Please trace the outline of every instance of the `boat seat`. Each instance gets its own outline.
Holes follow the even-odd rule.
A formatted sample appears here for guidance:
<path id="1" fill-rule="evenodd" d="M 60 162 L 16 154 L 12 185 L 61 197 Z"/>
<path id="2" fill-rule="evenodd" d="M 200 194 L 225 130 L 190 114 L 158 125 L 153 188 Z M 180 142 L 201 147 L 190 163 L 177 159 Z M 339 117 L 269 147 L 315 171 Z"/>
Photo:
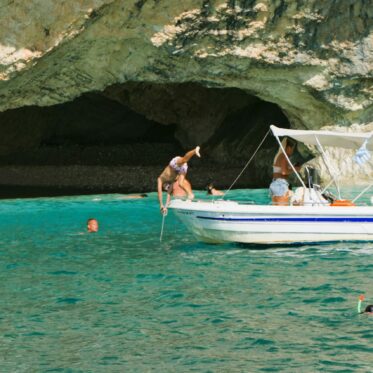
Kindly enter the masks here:
<path id="1" fill-rule="evenodd" d="M 293 195 L 291 197 L 290 202 L 292 205 L 309 206 L 316 206 L 329 205 L 329 203 L 321 194 L 321 192 L 313 188 L 311 188 L 297 187 Z"/>

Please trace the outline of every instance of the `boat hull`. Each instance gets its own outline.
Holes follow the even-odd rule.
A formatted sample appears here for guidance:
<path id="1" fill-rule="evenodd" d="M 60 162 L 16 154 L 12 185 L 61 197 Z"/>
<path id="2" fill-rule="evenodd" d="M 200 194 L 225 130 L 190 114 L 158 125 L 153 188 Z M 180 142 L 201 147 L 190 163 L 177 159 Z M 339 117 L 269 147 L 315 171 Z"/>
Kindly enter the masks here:
<path id="1" fill-rule="evenodd" d="M 373 210 L 372 206 L 354 207 L 306 206 L 281 206 L 259 205 L 246 205 L 228 201 L 206 202 L 195 202 L 175 200 L 171 202 L 170 207 L 191 232 L 201 241 L 216 243 L 230 242 L 267 244 L 282 243 L 296 243 L 342 241 L 373 241 Z"/>

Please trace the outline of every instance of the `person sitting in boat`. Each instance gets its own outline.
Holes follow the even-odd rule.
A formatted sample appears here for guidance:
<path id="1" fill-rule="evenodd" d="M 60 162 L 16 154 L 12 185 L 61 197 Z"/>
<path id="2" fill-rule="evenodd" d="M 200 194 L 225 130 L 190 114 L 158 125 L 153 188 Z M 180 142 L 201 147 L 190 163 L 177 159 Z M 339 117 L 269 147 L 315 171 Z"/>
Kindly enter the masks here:
<path id="1" fill-rule="evenodd" d="M 193 199 L 194 197 L 191 187 L 189 183 L 185 183 L 185 177 L 187 173 L 188 167 L 187 162 L 195 155 L 200 156 L 200 148 L 198 145 L 196 148 L 188 152 L 182 157 L 178 156 L 174 157 L 166 167 L 160 175 L 157 180 L 158 200 L 159 200 L 160 208 L 162 214 L 166 213 L 168 204 L 170 200 L 172 191 L 172 186 L 175 181 L 177 181 L 180 187 L 186 192 L 188 199 Z M 167 191 L 167 197 L 165 205 L 163 203 L 163 190 Z"/>
<path id="2" fill-rule="evenodd" d="M 291 156 L 294 152 L 296 144 L 295 142 L 288 138 L 283 138 L 282 145 L 285 150 L 287 156 L 285 156 L 280 146 L 279 150 L 276 155 L 274 159 L 273 166 L 273 180 L 269 188 L 272 199 L 272 203 L 278 205 L 288 205 L 290 193 L 289 192 L 289 184 L 287 180 L 289 175 L 293 173 L 293 170 L 288 162 L 287 157 Z M 298 171 L 301 166 L 297 166 L 294 168 Z"/>
<path id="3" fill-rule="evenodd" d="M 215 196 L 223 196 L 224 194 L 224 192 L 217 190 L 212 182 L 211 182 L 206 185 L 207 194 Z"/>
<path id="4" fill-rule="evenodd" d="M 171 193 L 173 198 L 180 198 L 188 196 L 184 189 L 180 187 L 178 180 L 177 180 L 173 183 Z M 184 181 L 184 185 L 191 189 L 191 184 L 185 177 Z"/>

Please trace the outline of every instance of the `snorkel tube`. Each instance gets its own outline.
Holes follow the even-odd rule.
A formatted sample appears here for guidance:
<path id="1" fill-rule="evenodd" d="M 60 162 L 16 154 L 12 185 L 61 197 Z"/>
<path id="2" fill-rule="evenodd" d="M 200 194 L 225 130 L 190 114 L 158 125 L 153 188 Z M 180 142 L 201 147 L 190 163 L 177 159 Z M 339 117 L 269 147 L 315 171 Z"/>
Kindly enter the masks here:
<path id="1" fill-rule="evenodd" d="M 363 313 L 361 312 L 361 308 L 362 300 L 363 302 L 365 298 L 364 295 L 360 295 L 359 298 L 357 309 L 358 313 Z"/>

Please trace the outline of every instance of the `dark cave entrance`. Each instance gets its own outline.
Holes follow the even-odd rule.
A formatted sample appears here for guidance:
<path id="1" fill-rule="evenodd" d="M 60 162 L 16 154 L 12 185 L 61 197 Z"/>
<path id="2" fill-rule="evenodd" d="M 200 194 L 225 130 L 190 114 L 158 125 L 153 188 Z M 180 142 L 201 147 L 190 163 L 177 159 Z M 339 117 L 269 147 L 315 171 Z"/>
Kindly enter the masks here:
<path id="1" fill-rule="evenodd" d="M 153 151 L 169 152 L 180 151 L 178 144 L 174 136 L 176 124 L 165 126 L 153 121 L 121 104 L 97 93 L 85 94 L 71 102 L 49 107 L 25 107 L 0 113 L 0 121 L 11 139 L 2 146 L 3 152 L 0 156 L 0 165 L 55 165 L 59 166 L 68 165 L 138 165 L 157 164 L 157 159 L 152 155 Z"/>
<path id="2" fill-rule="evenodd" d="M 149 180 L 141 180 L 145 185 L 138 185 L 138 191 L 153 190 L 154 178 L 173 156 L 198 145 L 202 146 L 204 154 L 203 161 L 196 168 L 191 161 L 191 173 L 195 178 L 193 183 L 196 188 L 203 187 L 207 179 L 219 179 L 219 186 L 223 188 L 229 185 L 233 177 L 244 165 L 267 131 L 271 123 L 284 127 L 290 127 L 288 119 L 278 106 L 238 89 L 206 88 L 200 85 L 189 83 L 164 85 L 143 83 L 128 83 L 109 87 L 103 92 L 87 93 L 70 102 L 49 107 L 24 107 L 0 113 L 0 127 L 4 135 L 0 141 L 0 167 L 13 166 L 28 166 L 31 172 L 33 166 L 44 166 L 65 167 L 70 165 L 116 167 L 148 168 L 156 170 L 150 173 Z M 263 147 L 261 155 L 237 187 L 261 186 L 268 182 L 268 173 L 262 170 L 271 159 L 276 143 L 270 135 Z M 137 185 L 126 187 L 122 181 L 120 191 L 134 191 Z M 17 181 L 7 180 L 7 185 L 17 185 Z M 35 180 L 30 180 L 30 185 L 35 184 Z M 114 180 L 112 189 L 116 189 Z M 106 185 L 102 190 L 109 190 Z"/>

